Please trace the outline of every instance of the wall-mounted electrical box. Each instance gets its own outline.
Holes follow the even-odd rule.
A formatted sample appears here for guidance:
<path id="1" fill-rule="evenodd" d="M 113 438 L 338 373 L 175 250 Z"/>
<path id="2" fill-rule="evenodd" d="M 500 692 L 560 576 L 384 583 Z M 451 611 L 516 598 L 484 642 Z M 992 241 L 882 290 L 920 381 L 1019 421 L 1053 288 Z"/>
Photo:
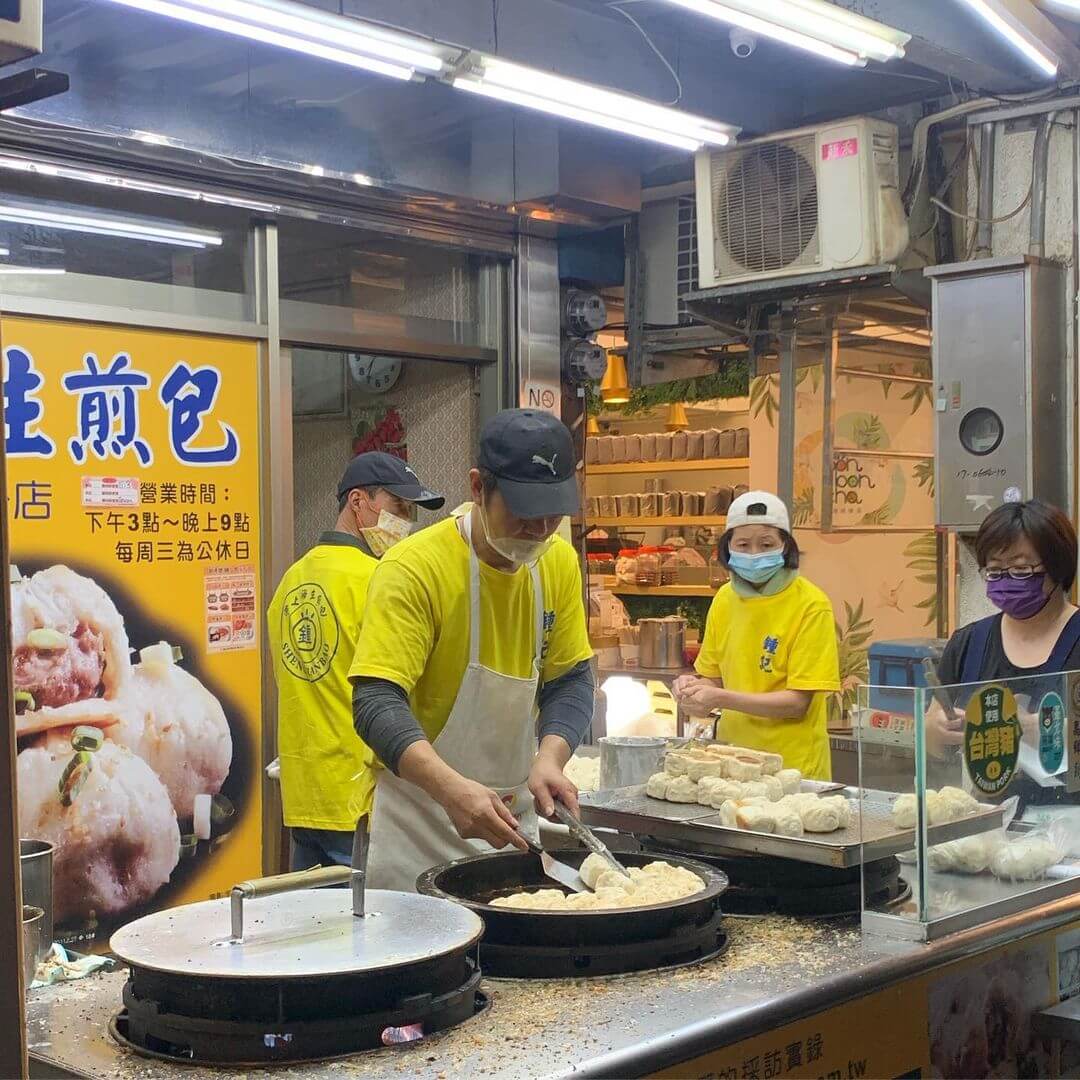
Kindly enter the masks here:
<path id="1" fill-rule="evenodd" d="M 936 413 L 936 523 L 963 531 L 975 531 L 989 512 L 1005 503 L 1037 497 L 1068 508 L 1068 411 L 1066 393 L 1065 267 L 1030 256 L 1012 256 L 931 267 L 924 272 L 932 279 L 934 409 Z"/>

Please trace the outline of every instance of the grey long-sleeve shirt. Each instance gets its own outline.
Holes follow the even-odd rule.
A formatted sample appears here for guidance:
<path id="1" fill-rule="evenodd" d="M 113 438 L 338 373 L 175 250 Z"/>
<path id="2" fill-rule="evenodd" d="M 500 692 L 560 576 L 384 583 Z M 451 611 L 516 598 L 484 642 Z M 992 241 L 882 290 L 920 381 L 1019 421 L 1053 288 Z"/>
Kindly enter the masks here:
<path id="1" fill-rule="evenodd" d="M 359 678 L 354 681 L 353 700 L 354 725 L 358 734 L 384 764 L 397 774 L 401 756 L 409 745 L 427 739 L 411 710 L 405 690 L 391 681 L 374 678 Z M 549 735 L 560 735 L 573 750 L 580 742 L 592 721 L 594 696 L 594 680 L 589 661 L 582 661 L 563 676 L 542 686 L 539 695 L 539 739 Z"/>

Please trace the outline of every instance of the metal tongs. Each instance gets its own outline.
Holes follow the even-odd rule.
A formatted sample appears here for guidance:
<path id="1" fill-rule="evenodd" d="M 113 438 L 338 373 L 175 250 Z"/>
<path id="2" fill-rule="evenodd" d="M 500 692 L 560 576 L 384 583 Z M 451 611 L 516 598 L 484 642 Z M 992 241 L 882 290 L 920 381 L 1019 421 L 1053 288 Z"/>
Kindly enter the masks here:
<path id="1" fill-rule="evenodd" d="M 567 826 L 571 836 L 583 844 L 589 852 L 596 854 L 606 861 L 610 867 L 629 879 L 629 872 L 614 856 L 605 844 L 575 815 L 564 805 L 556 800 L 554 804 L 554 816 L 563 824 Z"/>
<path id="2" fill-rule="evenodd" d="M 565 886 L 574 892 L 581 893 L 590 891 L 581 877 L 579 872 L 572 867 L 555 859 L 537 843 L 519 830 L 518 834 L 525 842 L 530 852 L 539 858 L 545 875 Z"/>

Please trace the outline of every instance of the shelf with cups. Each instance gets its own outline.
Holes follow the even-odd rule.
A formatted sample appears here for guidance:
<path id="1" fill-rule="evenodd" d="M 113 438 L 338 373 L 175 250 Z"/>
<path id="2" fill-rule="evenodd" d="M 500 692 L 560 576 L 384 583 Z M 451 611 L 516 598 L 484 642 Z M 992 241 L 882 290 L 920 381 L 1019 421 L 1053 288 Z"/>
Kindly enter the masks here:
<path id="1" fill-rule="evenodd" d="M 749 469 L 750 458 L 717 458 L 715 459 L 695 459 L 655 461 L 639 461 L 609 464 L 586 464 L 586 476 L 649 473 L 660 473 L 690 471 L 732 471 Z"/>
<path id="2" fill-rule="evenodd" d="M 588 516 L 587 521 L 588 526 L 642 528 L 673 526 L 686 526 L 723 527 L 726 522 L 726 515 L 676 515 L 652 517 Z"/>

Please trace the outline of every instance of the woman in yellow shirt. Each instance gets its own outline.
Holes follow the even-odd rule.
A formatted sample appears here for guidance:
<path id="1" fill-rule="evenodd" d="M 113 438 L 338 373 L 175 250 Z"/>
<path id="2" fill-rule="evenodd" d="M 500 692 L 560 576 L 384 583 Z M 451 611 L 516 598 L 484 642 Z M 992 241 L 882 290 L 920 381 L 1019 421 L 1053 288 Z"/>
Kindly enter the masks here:
<path id="1" fill-rule="evenodd" d="M 781 754 L 786 767 L 799 768 L 807 778 L 830 780 L 831 764 L 826 724 L 828 695 L 841 689 L 834 615 L 827 595 L 799 574 L 799 550 L 791 531 L 788 509 L 777 496 L 756 490 L 734 500 L 727 515 L 727 530 L 720 542 L 720 554 L 732 580 L 718 591 L 710 608 L 702 648 L 695 666 L 697 674 L 680 677 L 672 688 L 681 707 L 692 716 L 708 716 L 719 711 L 718 737 L 734 744 Z"/>

